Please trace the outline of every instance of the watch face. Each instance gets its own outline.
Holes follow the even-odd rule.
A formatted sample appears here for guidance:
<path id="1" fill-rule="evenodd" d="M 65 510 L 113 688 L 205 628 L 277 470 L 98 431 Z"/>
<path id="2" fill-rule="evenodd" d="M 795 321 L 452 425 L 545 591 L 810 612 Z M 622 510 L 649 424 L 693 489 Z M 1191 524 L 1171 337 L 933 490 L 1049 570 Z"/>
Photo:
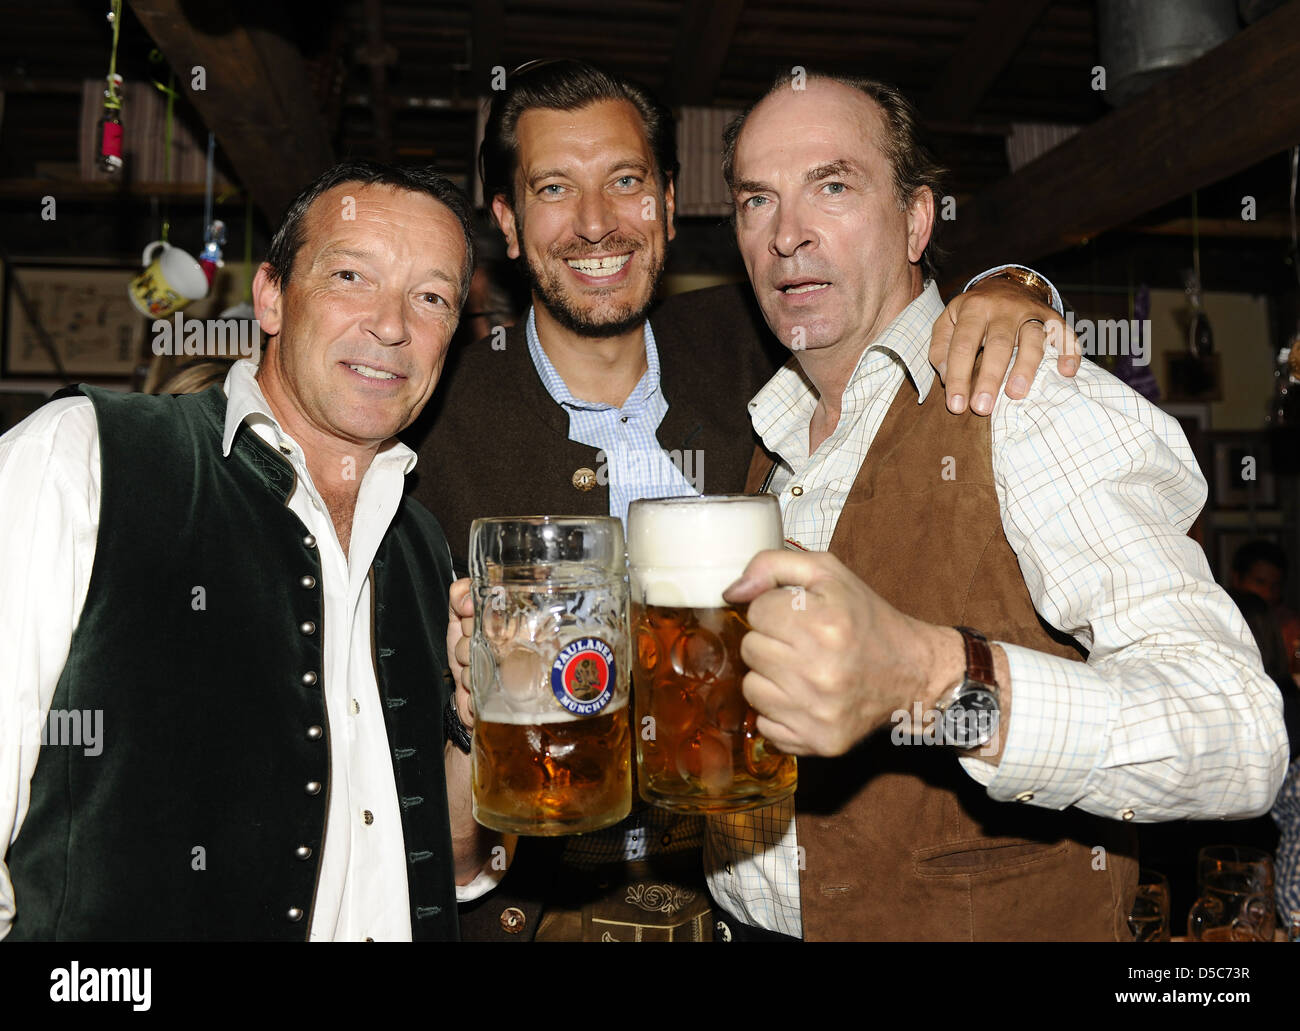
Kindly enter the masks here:
<path id="1" fill-rule="evenodd" d="M 981 684 L 973 684 L 964 689 L 957 699 L 944 712 L 944 726 L 947 743 L 962 749 L 970 749 L 982 746 L 992 739 L 996 733 L 1000 710 L 996 695 Z"/>

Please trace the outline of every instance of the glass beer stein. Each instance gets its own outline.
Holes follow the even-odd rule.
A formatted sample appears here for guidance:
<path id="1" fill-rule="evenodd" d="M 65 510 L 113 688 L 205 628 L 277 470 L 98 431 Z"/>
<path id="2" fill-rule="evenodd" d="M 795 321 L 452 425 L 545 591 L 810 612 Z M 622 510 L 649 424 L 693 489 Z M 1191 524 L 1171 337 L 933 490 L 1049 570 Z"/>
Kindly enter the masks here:
<path id="1" fill-rule="evenodd" d="M 1198 855 L 1198 886 L 1200 895 L 1191 908 L 1188 918 L 1188 936 L 1195 941 L 1273 941 L 1276 924 L 1273 860 L 1269 854 L 1255 848 L 1223 845 L 1202 847 Z"/>
<path id="2" fill-rule="evenodd" d="M 475 709 L 472 755 L 473 815 L 480 824 L 500 831 L 531 835 L 565 835 L 604 828 L 628 816 L 631 803 L 631 750 L 629 720 L 629 680 L 624 543 L 621 521 L 607 517 L 518 517 L 475 520 L 471 528 L 470 555 L 474 605 L 474 634 L 471 644 L 471 683 Z"/>
<path id="3" fill-rule="evenodd" d="M 1143 868 L 1139 871 L 1136 898 L 1127 922 L 1136 942 L 1170 942 L 1170 891 L 1167 879 L 1156 871 Z"/>
<path id="4" fill-rule="evenodd" d="M 741 681 L 748 669 L 740 659 L 740 642 L 747 630 L 746 605 L 728 606 L 720 592 L 738 578 L 757 551 L 783 547 L 780 507 L 774 495 L 642 499 L 631 504 L 628 517 L 628 553 L 634 662 L 633 678 L 639 791 L 642 798 L 658 806 L 684 812 L 713 813 L 748 809 L 772 803 L 795 792 L 796 758 L 777 752 L 756 730 L 756 714 L 742 696 Z"/>

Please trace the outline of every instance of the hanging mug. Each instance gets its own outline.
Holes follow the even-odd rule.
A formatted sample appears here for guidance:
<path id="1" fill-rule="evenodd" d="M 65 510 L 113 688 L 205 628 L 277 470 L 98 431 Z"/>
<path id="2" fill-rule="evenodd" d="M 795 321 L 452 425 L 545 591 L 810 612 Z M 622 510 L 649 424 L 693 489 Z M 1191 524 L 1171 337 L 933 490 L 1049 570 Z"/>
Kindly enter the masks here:
<path id="1" fill-rule="evenodd" d="M 192 301 L 201 299 L 207 295 L 209 287 L 208 279 L 198 261 L 185 251 L 162 241 L 153 241 L 145 247 L 142 257 L 143 271 L 130 282 L 129 295 L 134 306 L 144 315 L 156 319 L 168 317 Z"/>

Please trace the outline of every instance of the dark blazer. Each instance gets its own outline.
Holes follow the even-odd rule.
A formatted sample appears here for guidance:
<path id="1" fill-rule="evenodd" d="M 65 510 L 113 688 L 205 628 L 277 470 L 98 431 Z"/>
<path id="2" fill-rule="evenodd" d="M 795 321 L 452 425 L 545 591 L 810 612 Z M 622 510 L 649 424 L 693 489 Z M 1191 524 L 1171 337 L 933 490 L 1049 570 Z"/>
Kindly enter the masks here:
<path id="1" fill-rule="evenodd" d="M 549 396 L 532 363 L 522 321 L 506 332 L 503 349 L 494 349 L 489 337 L 452 354 L 427 410 L 406 437 L 419 453 L 413 495 L 436 515 L 448 538 L 457 575 L 466 575 L 470 522 L 478 516 L 541 514 L 608 515 L 608 487 L 582 479 L 585 490 L 575 485 L 575 471 L 597 469 L 596 448 L 568 440 L 569 414 Z M 755 442 L 746 403 L 789 355 L 768 331 L 747 283 L 681 294 L 663 302 L 651 315 L 668 409 L 656 435 L 666 451 L 696 449 L 703 453 L 702 489 L 708 493 L 741 493 Z M 462 936 L 472 939 L 531 940 L 540 917 L 540 902 L 553 894 L 552 878 L 564 839 L 524 839 L 504 884 L 482 900 L 460 907 Z"/>
<path id="2" fill-rule="evenodd" d="M 568 439 L 569 414 L 550 397 L 533 367 L 522 322 L 506 331 L 503 349 L 494 349 L 490 336 L 453 353 L 425 413 L 406 436 L 419 453 L 412 492 L 438 519 L 448 538 L 457 575 L 466 574 L 470 522 L 476 517 L 537 514 L 608 515 L 608 487 L 574 475 L 580 470 L 597 470 L 597 449 Z M 769 333 L 747 284 L 736 284 L 678 295 L 663 302 L 650 316 L 660 360 L 661 386 L 669 406 L 656 436 L 666 450 L 697 450 L 702 453 L 703 493 L 740 493 L 755 441 L 746 404 L 789 355 Z"/>

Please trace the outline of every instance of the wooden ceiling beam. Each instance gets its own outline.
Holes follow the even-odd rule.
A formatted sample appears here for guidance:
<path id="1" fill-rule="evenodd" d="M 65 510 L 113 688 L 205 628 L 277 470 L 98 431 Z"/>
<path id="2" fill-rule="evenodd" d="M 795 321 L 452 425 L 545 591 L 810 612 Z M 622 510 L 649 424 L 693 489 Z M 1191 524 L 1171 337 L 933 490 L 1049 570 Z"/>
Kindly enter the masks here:
<path id="1" fill-rule="evenodd" d="M 935 82 L 922 106 L 928 117 L 958 121 L 968 118 L 977 108 L 992 85 L 1020 49 L 1030 30 L 1048 5 L 1049 0 L 992 0 L 984 6 L 975 23 Z"/>
<path id="2" fill-rule="evenodd" d="M 744 0 L 718 0 L 709 4 L 684 3 L 672 60 L 664 87 L 664 93 L 680 105 L 707 105 L 711 103 L 732 45 L 744 6 Z"/>
<path id="3" fill-rule="evenodd" d="M 1180 236 L 1190 238 L 1197 234 L 1204 238 L 1287 239 L 1290 235 L 1289 219 L 1285 215 L 1251 220 L 1243 220 L 1239 218 L 1202 218 L 1194 225 L 1192 218 L 1179 218 L 1156 224 L 1135 224 L 1117 227 L 1118 231 L 1146 235 Z"/>
<path id="4" fill-rule="evenodd" d="M 1030 261 L 1077 244 L 1237 172 L 1300 142 L 1300 3 L 1287 4 L 1162 81 L 1123 108 L 1113 112 L 959 207 L 940 242 L 953 256 L 946 285 L 958 284 L 966 273 L 1005 260 Z"/>
<path id="5" fill-rule="evenodd" d="M 327 130 L 310 85 L 306 65 L 296 45 L 271 29 L 240 24 L 236 8 L 229 8 L 225 23 L 205 20 L 200 26 L 188 18 L 183 0 L 129 0 L 132 9 L 175 73 L 178 90 L 183 90 L 209 129 L 214 132 L 242 184 L 267 219 L 274 225 L 303 184 L 335 162 Z M 204 67 L 205 90 L 191 89 L 193 67 Z"/>

